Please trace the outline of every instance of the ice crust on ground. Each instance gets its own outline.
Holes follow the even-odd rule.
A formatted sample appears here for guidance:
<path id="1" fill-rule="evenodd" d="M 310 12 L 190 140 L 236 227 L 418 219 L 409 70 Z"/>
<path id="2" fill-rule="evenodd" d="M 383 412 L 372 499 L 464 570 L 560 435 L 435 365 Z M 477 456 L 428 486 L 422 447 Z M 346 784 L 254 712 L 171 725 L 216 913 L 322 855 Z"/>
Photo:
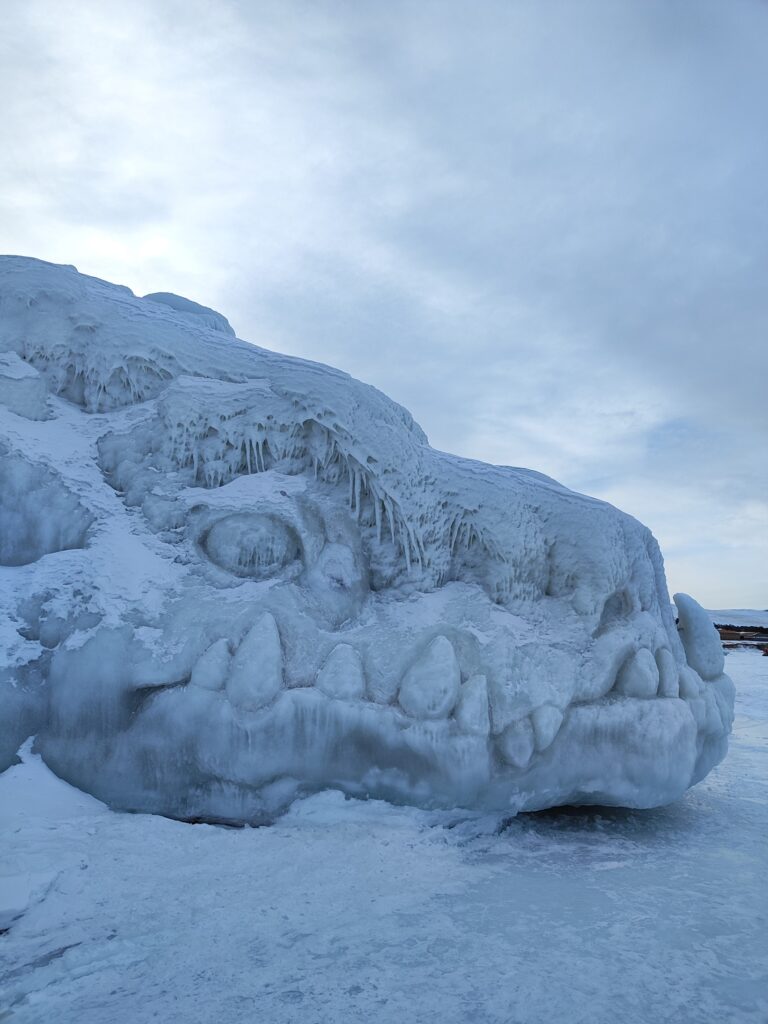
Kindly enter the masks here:
<path id="1" fill-rule="evenodd" d="M 298 794 L 325 788 L 420 805 L 522 810 L 575 802 L 647 807 L 674 801 L 725 755 L 734 697 L 710 618 L 690 597 L 677 595 L 681 632 L 673 619 L 659 547 L 646 527 L 605 503 L 580 495 L 533 471 L 487 465 L 434 451 L 409 413 L 374 389 L 333 368 L 277 354 L 235 339 L 225 318 L 188 300 L 161 293 L 139 299 L 128 290 L 40 261 L 7 256 L 0 261 L 0 551 L 0 707 L 0 757 L 10 764 L 20 743 L 31 733 L 51 770 L 114 807 L 213 820 L 268 821 Z"/>

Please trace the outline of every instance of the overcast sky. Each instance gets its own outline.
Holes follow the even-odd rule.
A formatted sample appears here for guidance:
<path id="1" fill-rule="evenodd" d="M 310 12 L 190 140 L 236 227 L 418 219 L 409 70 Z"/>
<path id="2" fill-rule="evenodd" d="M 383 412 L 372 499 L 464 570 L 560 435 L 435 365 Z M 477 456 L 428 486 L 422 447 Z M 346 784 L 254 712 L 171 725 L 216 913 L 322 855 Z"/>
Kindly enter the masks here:
<path id="1" fill-rule="evenodd" d="M 493 462 L 532 467 L 619 506 L 649 525 L 663 546 L 670 589 L 689 591 L 708 607 L 768 607 L 768 8 L 762 0 L 352 0 L 304 2 L 250 0 L 0 0 L 0 113 L 0 250 L 61 262 L 130 287 L 136 292 L 174 291 L 223 311 L 242 338 L 342 367 L 408 406 L 438 448 Z"/>

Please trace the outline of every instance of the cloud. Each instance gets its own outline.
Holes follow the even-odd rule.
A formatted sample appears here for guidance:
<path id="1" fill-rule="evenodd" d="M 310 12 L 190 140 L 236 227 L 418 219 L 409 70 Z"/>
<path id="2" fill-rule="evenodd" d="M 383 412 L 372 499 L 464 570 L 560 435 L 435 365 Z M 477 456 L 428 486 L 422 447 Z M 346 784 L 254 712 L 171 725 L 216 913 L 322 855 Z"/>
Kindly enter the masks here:
<path id="1" fill-rule="evenodd" d="M 438 447 L 483 459 L 534 467 L 619 504 L 649 524 L 663 544 L 672 588 L 694 590 L 706 604 L 768 605 L 762 511 L 768 491 L 765 462 L 768 194 L 764 181 L 768 139 L 762 129 L 768 72 L 762 53 L 768 8 L 756 0 L 645 0 L 641 2 L 498 0 L 474 7 L 451 0 L 373 4 L 209 2 L 8 0 L 0 72 L 7 145 L 0 161 L 4 248 L 63 262 L 145 292 L 171 289 L 223 310 L 244 338 L 342 366 L 407 404 Z"/>

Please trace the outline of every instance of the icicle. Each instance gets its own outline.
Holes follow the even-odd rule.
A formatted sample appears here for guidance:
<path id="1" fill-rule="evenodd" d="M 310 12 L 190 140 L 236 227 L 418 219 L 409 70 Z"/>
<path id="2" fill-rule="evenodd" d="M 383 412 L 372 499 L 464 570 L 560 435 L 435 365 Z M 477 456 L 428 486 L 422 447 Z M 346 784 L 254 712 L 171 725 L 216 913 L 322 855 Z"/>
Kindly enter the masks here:
<path id="1" fill-rule="evenodd" d="M 426 561 L 426 554 L 422 538 L 413 529 L 413 539 L 416 558 L 420 569 L 423 569 Z"/>

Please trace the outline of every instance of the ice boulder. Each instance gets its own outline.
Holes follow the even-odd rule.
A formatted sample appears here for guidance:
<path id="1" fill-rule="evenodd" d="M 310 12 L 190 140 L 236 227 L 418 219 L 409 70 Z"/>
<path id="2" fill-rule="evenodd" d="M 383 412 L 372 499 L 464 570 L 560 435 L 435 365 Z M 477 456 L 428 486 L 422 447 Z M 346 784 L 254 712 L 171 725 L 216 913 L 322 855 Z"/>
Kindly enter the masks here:
<path id="1" fill-rule="evenodd" d="M 658 546 L 646 527 L 605 503 L 573 492 L 537 472 L 481 464 L 435 451 L 409 413 L 377 391 L 330 367 L 277 354 L 236 339 L 223 316 L 168 292 L 137 298 L 129 290 L 40 261 L 10 257 L 0 260 L 0 749 L 8 759 L 29 734 L 53 772 L 115 807 L 217 821 L 269 821 L 297 794 L 324 788 L 428 806 L 461 806 L 510 812 L 576 802 L 648 807 L 674 801 L 725 755 L 734 699 L 716 634 L 695 600 L 678 594 L 679 629 L 671 608 Z"/>

